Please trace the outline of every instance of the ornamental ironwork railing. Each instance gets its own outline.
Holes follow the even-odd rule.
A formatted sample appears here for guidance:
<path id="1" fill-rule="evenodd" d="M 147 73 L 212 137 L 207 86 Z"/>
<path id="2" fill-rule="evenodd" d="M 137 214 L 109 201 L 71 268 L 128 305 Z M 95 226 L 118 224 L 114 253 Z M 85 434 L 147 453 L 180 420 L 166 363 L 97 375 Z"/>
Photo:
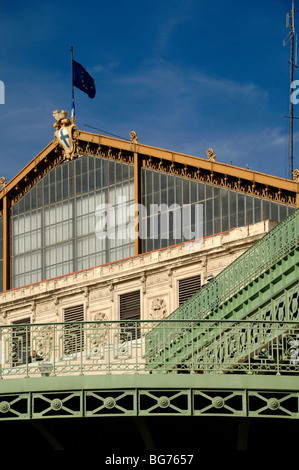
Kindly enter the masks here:
<path id="1" fill-rule="evenodd" d="M 261 275 L 270 271 L 271 267 L 275 265 L 287 255 L 294 250 L 298 261 L 299 231 L 299 208 L 292 212 L 292 213 L 222 271 L 211 281 L 203 286 L 200 290 L 168 316 L 168 320 L 176 320 L 177 322 L 188 319 L 192 320 L 197 319 L 213 318 L 221 319 L 225 310 L 220 307 L 244 288 L 257 279 Z M 166 343 L 173 332 L 164 331 Z M 155 329 L 149 334 L 154 336 L 156 333 Z M 239 319 L 244 318 L 241 313 Z"/>
<path id="2" fill-rule="evenodd" d="M 299 375 L 299 313 L 297 309 L 297 317 L 291 321 L 257 320 L 236 322 L 227 320 L 217 321 L 208 319 L 203 322 L 184 320 L 177 322 L 173 320 L 164 320 L 158 323 L 153 321 L 127 321 L 60 323 L 9 325 L 0 327 L 1 340 L 0 377 L 6 379 L 29 377 L 42 377 L 66 375 L 133 374 L 175 373 L 216 374 L 276 374 Z M 148 334 L 154 327 L 159 330 L 159 335 L 155 335 L 150 341 Z"/>

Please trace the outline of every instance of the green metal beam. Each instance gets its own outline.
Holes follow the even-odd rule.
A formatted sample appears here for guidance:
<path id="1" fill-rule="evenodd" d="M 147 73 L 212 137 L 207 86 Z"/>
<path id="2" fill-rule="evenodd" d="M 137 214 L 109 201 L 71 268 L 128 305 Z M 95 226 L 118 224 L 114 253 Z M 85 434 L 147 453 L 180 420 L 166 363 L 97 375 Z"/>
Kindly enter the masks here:
<path id="1" fill-rule="evenodd" d="M 299 418 L 299 390 L 297 377 L 232 375 L 214 375 L 208 376 L 192 374 L 184 375 L 166 375 L 110 376 L 103 377 L 93 376 L 43 378 L 26 380 L 12 380 L 2 381 L 0 400 L 0 420 L 40 420 L 50 418 L 102 417 L 113 416 L 205 416 L 260 417 Z M 146 437 L 149 446 L 154 445 L 148 433 Z"/>

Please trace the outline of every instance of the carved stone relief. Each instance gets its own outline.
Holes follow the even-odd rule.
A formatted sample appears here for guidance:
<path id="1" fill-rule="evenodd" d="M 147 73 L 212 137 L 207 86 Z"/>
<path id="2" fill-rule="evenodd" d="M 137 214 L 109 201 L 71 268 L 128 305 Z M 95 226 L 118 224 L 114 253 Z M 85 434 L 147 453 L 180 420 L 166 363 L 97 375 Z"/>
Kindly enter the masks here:
<path id="1" fill-rule="evenodd" d="M 108 317 L 106 313 L 104 312 L 99 312 L 95 313 L 94 317 L 94 321 L 108 321 Z"/>
<path id="2" fill-rule="evenodd" d="M 156 320 L 157 319 L 162 319 L 166 318 L 167 314 L 167 309 L 165 300 L 160 298 L 155 298 L 151 303 L 151 308 L 149 313 L 150 319 Z"/>

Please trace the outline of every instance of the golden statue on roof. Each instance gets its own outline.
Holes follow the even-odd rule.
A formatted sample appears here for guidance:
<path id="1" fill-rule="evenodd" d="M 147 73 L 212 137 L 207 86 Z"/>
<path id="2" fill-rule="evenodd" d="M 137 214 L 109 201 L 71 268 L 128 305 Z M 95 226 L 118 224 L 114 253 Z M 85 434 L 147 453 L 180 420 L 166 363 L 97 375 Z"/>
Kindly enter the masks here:
<path id="1" fill-rule="evenodd" d="M 131 142 L 137 144 L 138 142 L 138 137 L 136 132 L 135 131 L 131 131 L 130 134 Z"/>
<path id="2" fill-rule="evenodd" d="M 299 183 L 299 169 L 295 169 L 293 172 L 293 177 L 295 182 L 298 183 Z"/>
<path id="3" fill-rule="evenodd" d="M 7 184 L 6 178 L 4 177 L 0 177 L 0 190 L 4 189 L 4 188 Z"/>
<path id="4" fill-rule="evenodd" d="M 215 158 L 216 156 L 213 150 L 214 149 L 209 148 L 207 151 L 207 155 L 209 160 L 213 162 L 215 162 Z"/>

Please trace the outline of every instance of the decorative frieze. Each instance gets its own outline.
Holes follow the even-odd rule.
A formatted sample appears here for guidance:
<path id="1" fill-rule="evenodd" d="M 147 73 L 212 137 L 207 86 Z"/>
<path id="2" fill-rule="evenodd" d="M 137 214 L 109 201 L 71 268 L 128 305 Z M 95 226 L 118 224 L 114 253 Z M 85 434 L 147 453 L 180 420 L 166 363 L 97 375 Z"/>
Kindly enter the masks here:
<path id="1" fill-rule="evenodd" d="M 56 311 L 57 309 L 57 302 L 53 301 L 55 300 L 49 300 L 51 301 L 37 303 L 36 308 L 36 314 L 38 315 Z"/>
<path id="2" fill-rule="evenodd" d="M 111 286 L 109 286 L 109 287 L 93 289 L 90 291 L 89 298 L 91 300 L 98 300 L 107 297 L 111 296 Z"/>
<path id="3" fill-rule="evenodd" d="M 295 206 L 296 206 L 296 193 L 266 184 L 258 183 L 251 181 L 250 176 L 246 179 L 218 172 L 214 168 L 210 170 L 171 161 L 158 158 L 143 156 L 142 161 L 142 166 L 152 170 L 170 174 L 174 176 L 179 176 L 195 180 L 201 182 L 240 192 L 246 194 L 270 200 L 274 202 Z"/>
<path id="4" fill-rule="evenodd" d="M 169 277 L 168 273 L 160 273 L 156 275 L 148 278 L 146 283 L 147 287 L 150 287 L 156 285 L 160 285 L 168 282 L 169 278 Z"/>

